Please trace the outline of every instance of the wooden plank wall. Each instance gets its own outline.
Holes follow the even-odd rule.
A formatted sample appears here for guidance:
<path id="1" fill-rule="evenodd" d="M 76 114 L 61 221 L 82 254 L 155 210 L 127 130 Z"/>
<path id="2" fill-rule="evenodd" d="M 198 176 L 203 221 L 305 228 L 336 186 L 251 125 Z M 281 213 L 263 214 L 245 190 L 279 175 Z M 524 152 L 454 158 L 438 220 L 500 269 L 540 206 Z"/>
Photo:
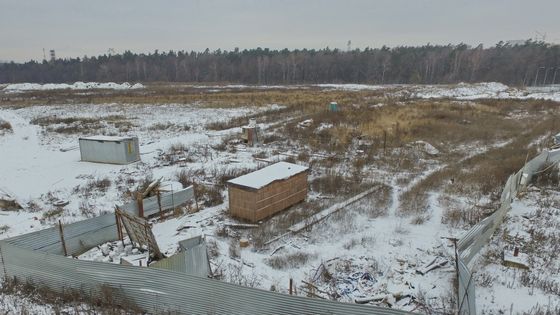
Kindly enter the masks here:
<path id="1" fill-rule="evenodd" d="M 230 214 L 235 217 L 241 218 L 251 222 L 255 222 L 271 216 L 305 199 L 308 191 L 307 172 L 303 172 L 284 180 L 275 181 L 268 185 L 257 190 L 243 189 L 242 187 L 229 185 L 229 196 Z"/>

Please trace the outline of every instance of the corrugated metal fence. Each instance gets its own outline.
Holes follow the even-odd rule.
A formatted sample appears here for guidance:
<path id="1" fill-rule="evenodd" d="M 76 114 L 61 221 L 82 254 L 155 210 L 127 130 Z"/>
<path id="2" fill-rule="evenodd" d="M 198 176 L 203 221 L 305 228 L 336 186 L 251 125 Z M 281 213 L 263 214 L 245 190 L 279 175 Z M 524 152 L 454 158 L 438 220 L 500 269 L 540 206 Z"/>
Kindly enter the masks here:
<path id="1" fill-rule="evenodd" d="M 476 314 L 475 290 L 475 282 L 472 275 L 473 271 L 468 268 L 473 259 L 488 242 L 491 237 L 501 223 L 511 207 L 511 203 L 514 197 L 527 186 L 535 174 L 545 166 L 549 164 L 560 162 L 560 149 L 543 152 L 525 164 L 522 169 L 508 178 L 501 195 L 501 205 L 499 209 L 491 215 L 472 227 L 458 242 L 459 262 L 458 261 L 459 269 L 459 299 L 458 303 L 459 307 L 459 314 L 464 315 L 472 315 Z"/>
<path id="2" fill-rule="evenodd" d="M 172 209 L 194 198 L 194 189 L 192 185 L 184 189 L 174 192 L 163 194 L 158 198 L 158 196 L 155 196 L 143 199 L 143 209 L 145 217 L 156 214 L 160 211 Z M 121 206 L 120 209 L 128 212 L 137 215 L 139 214 L 138 203 L 134 201 Z"/>
<path id="3" fill-rule="evenodd" d="M 68 288 L 99 294 L 101 287 L 112 288 L 114 298 L 134 304 L 151 313 L 176 312 L 184 314 L 375 314 L 379 315 L 408 314 L 408 312 L 366 305 L 351 304 L 289 295 L 245 287 L 165 269 L 139 267 L 78 260 L 62 256 L 63 250 L 59 228 L 51 228 L 0 241 L 0 276 L 31 280 L 37 284 L 43 284 L 58 292 Z M 505 216 L 513 199 L 530 181 L 535 174 L 546 164 L 560 162 L 560 150 L 544 151 L 530 161 L 518 172 L 510 176 L 501 194 L 501 207 L 494 213 L 471 228 L 458 242 L 459 260 L 459 315 L 476 315 L 474 280 L 469 265 L 473 259 L 486 244 Z M 107 214 L 99 217 L 63 226 L 63 235 L 69 255 L 77 255 L 97 245 L 117 239 L 117 234 L 114 214 Z M 174 197 L 169 204 L 176 205 Z"/>
<path id="4" fill-rule="evenodd" d="M 0 252 L 3 264 L 0 271 L 3 276 L 16 277 L 21 280 L 28 279 L 37 284 L 43 284 L 57 291 L 70 288 L 93 294 L 99 293 L 101 287 L 113 289 L 111 295 L 118 301 L 125 301 L 153 314 L 168 312 L 184 314 L 372 314 L 385 315 L 410 314 L 406 312 L 366 305 L 350 304 L 288 295 L 236 285 L 215 280 L 162 269 L 130 266 L 79 260 L 50 253 L 18 247 L 2 240 L 0 244 Z"/>
<path id="5" fill-rule="evenodd" d="M 195 276 L 188 273 L 200 273 L 199 270 L 180 271 L 79 260 L 63 256 L 63 248 L 58 226 L 40 231 L 0 241 L 0 276 L 5 277 L 16 277 L 20 280 L 28 280 L 36 284 L 45 285 L 53 290 L 61 292 L 65 289 L 79 290 L 85 293 L 102 297 L 102 290 L 111 289 L 111 297 L 128 305 L 132 304 L 150 313 L 207 314 L 357 314 L 394 315 L 411 314 L 407 312 L 374 306 L 345 303 L 289 295 L 231 284 L 204 277 Z M 107 214 L 99 217 L 71 224 L 65 225 L 63 234 L 69 255 L 77 255 L 97 245 L 117 239 L 116 223 L 114 214 Z M 168 264 L 162 268 L 174 269 L 174 266 L 191 265 L 189 254 L 196 255 L 195 251 L 206 249 L 193 239 L 180 243 L 187 251 L 183 255 L 176 256 L 178 260 L 185 259 L 184 263 Z"/>

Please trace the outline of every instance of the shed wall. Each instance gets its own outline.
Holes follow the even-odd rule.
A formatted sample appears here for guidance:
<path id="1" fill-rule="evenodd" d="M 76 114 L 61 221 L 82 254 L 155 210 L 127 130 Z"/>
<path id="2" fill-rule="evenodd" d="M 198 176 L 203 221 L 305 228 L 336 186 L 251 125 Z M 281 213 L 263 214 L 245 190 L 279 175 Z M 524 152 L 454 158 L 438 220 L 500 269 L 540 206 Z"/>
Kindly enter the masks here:
<path id="1" fill-rule="evenodd" d="M 271 216 L 305 199 L 307 195 L 308 186 L 307 179 L 307 172 L 303 172 L 284 180 L 275 181 L 268 185 L 257 190 L 245 189 L 241 187 L 230 185 L 229 192 L 230 213 L 234 216 L 255 222 Z"/>
<path id="2" fill-rule="evenodd" d="M 79 139 L 80 152 L 82 161 L 117 164 L 126 164 L 140 160 L 139 151 L 138 138 L 131 138 L 133 139 L 114 142 L 116 141 L 107 141 L 84 139 Z"/>
<path id="3" fill-rule="evenodd" d="M 131 140 L 127 140 L 127 145 L 125 153 L 127 162 L 130 163 L 135 162 L 140 160 L 140 155 L 138 138 L 134 136 Z"/>
<path id="4" fill-rule="evenodd" d="M 245 190 L 233 185 L 229 185 L 228 189 L 229 201 L 229 211 L 232 216 L 237 217 L 248 220 L 254 223 L 257 219 L 255 217 L 256 203 L 256 199 L 257 195 L 255 191 Z"/>

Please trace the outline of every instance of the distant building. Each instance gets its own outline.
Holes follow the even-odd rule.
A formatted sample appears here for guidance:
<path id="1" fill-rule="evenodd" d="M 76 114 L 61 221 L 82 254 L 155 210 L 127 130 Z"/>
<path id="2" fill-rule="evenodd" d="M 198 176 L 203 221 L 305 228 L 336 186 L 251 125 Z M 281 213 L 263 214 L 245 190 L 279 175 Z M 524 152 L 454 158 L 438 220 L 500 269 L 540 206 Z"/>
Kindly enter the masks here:
<path id="1" fill-rule="evenodd" d="M 305 199 L 307 195 L 308 187 L 307 179 L 308 175 L 308 168 L 304 166 L 284 162 L 280 162 L 259 170 L 228 181 L 229 207 L 229 211 L 232 216 L 244 219 L 253 222 L 269 217 Z"/>
<path id="2" fill-rule="evenodd" d="M 124 137 L 102 136 L 93 136 L 91 137 L 79 138 L 79 143 L 81 158 L 82 161 L 114 164 L 127 164 L 141 160 L 140 159 L 138 137 Z"/>

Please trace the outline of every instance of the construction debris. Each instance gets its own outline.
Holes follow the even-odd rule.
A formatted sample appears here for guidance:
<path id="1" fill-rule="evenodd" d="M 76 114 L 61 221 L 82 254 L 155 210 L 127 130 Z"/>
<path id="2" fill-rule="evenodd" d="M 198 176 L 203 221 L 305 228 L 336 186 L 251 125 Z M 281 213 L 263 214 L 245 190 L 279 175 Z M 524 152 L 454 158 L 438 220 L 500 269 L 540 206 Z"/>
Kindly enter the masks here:
<path id="1" fill-rule="evenodd" d="M 524 253 L 519 252 L 519 249 L 516 247 L 513 251 L 509 250 L 504 250 L 503 255 L 503 265 L 509 267 L 521 269 L 526 269 L 526 270 L 530 269 L 528 259 L 528 255 Z"/>
<path id="2" fill-rule="evenodd" d="M 164 256 L 161 252 L 157 244 L 157 242 L 153 234 L 150 226 L 147 220 L 122 211 L 118 207 L 115 211 L 118 227 L 122 223 L 131 241 L 138 244 L 138 247 L 146 246 L 149 250 L 154 259 L 158 260 L 164 258 Z M 122 239 L 122 230 L 120 233 Z"/>
<path id="3" fill-rule="evenodd" d="M 448 262 L 449 261 L 441 257 L 435 257 L 432 261 L 421 268 L 415 271 L 419 274 L 424 275 L 433 270 L 445 266 Z"/>

